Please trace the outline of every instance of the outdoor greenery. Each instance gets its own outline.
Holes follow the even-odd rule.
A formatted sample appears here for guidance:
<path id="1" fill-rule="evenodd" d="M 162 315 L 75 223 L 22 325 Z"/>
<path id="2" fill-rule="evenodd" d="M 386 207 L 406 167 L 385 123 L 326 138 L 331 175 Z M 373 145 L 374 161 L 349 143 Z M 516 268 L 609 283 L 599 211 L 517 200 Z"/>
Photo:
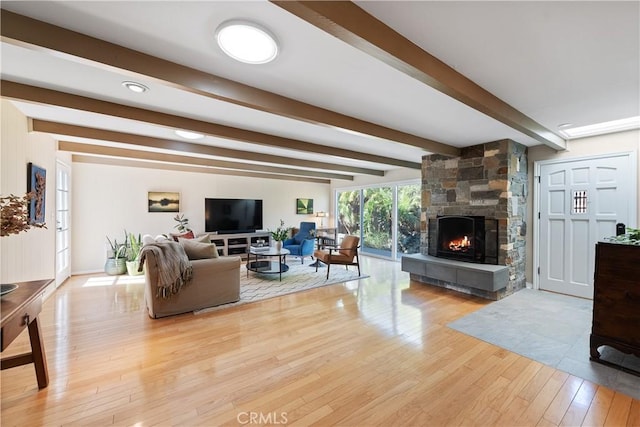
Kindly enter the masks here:
<path id="1" fill-rule="evenodd" d="M 398 188 L 398 245 L 397 249 L 398 253 L 405 253 L 407 254 L 420 252 L 420 226 L 421 204 L 421 189 L 419 185 L 412 185 L 410 186 L 403 186 Z"/>
<path id="2" fill-rule="evenodd" d="M 338 225 L 340 233 L 359 235 L 362 224 L 363 247 L 391 252 L 392 247 L 393 189 L 389 187 L 378 187 L 362 189 L 362 222 L 360 218 L 361 190 L 340 192 L 338 196 Z M 417 253 L 420 249 L 420 214 L 421 202 L 419 185 L 398 186 L 398 205 L 397 210 L 398 234 L 397 253 Z"/>

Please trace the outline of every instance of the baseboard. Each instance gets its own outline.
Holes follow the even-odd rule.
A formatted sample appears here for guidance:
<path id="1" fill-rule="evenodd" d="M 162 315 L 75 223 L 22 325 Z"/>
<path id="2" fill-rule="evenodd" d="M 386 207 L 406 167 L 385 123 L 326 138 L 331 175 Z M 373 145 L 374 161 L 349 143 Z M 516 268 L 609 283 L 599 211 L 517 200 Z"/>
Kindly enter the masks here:
<path id="1" fill-rule="evenodd" d="M 72 276 L 79 275 L 83 275 L 100 273 L 104 273 L 104 270 L 100 269 L 98 270 L 92 270 L 76 271 L 72 271 L 71 274 Z"/>

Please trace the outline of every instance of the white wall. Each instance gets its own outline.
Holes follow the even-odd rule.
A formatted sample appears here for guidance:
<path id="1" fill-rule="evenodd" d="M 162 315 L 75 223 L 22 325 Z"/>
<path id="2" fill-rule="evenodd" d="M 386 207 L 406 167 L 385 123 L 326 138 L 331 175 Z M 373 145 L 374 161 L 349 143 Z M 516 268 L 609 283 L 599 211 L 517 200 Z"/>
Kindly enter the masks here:
<path id="1" fill-rule="evenodd" d="M 545 146 L 530 147 L 528 151 L 529 195 L 527 202 L 527 221 L 526 272 L 527 282 L 533 283 L 533 232 L 537 232 L 533 229 L 534 221 L 533 204 L 534 162 L 538 161 L 556 159 L 568 159 L 615 153 L 634 152 L 637 159 L 636 166 L 640 165 L 640 130 L 634 130 L 617 133 L 573 140 L 567 142 L 567 151 L 557 152 Z M 640 201 L 640 172 L 636 174 L 638 192 L 636 200 Z M 640 209 L 637 209 L 638 217 L 635 224 L 640 224 Z"/>
<path id="2" fill-rule="evenodd" d="M 55 278 L 55 194 L 56 172 L 56 141 L 48 135 L 37 133 L 28 133 L 28 120 L 10 101 L 2 100 L 1 105 L 1 116 L 0 159 L 1 166 L 0 193 L 3 197 L 12 194 L 19 196 L 25 195 L 27 188 L 27 163 L 31 162 L 46 169 L 45 221 L 48 229 L 34 228 L 16 235 L 7 236 L 0 239 L 0 281 L 4 283 Z"/>
<path id="3" fill-rule="evenodd" d="M 298 226 L 301 221 L 315 220 L 314 215 L 296 215 L 296 198 L 314 198 L 314 211 L 329 210 L 330 185 L 303 182 L 160 170 L 82 163 L 74 163 L 72 177 L 73 194 L 72 211 L 72 273 L 77 274 L 85 272 L 102 271 L 105 260 L 106 235 L 120 241 L 124 239 L 124 228 L 129 232 L 153 235 L 174 232 L 176 223 L 173 219 L 176 213 L 148 213 L 147 198 L 149 191 L 180 192 L 180 210 L 189 220 L 190 227 L 197 233 L 204 232 L 204 199 L 208 197 L 263 199 L 264 227 L 274 229 L 279 225 L 280 218 L 284 220 L 286 226 Z"/>

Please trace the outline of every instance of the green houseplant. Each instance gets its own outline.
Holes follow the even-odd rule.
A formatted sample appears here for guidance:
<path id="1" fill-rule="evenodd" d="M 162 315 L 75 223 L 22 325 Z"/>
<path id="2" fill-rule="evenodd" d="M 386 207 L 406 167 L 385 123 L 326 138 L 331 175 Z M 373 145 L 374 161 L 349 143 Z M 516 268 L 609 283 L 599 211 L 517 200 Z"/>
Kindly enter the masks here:
<path id="1" fill-rule="evenodd" d="M 127 273 L 132 276 L 137 275 L 143 274 L 143 271 L 138 271 L 138 267 L 140 259 L 140 255 L 142 248 L 142 243 L 140 234 L 136 237 L 133 233 L 129 233 L 128 236 L 129 245 L 127 249 L 127 258 L 126 265 Z"/>
<path id="2" fill-rule="evenodd" d="M 178 231 L 178 232 L 182 233 L 190 231 L 189 225 L 188 222 L 188 218 L 184 218 L 184 214 L 176 214 L 176 215 L 173 219 L 178 223 L 174 226 Z"/>
<path id="3" fill-rule="evenodd" d="M 108 251 L 107 258 L 104 269 L 106 274 L 111 275 L 119 275 L 123 274 L 127 271 L 126 264 L 127 241 L 127 237 L 125 232 L 125 239 L 124 243 L 118 243 L 116 239 L 111 240 L 107 235 L 106 238 L 110 246 L 110 250 Z"/>
<path id="4" fill-rule="evenodd" d="M 628 227 L 626 227 L 626 233 L 616 236 L 606 238 L 607 241 L 614 243 L 633 245 L 640 245 L 640 229 Z"/>
<path id="5" fill-rule="evenodd" d="M 279 251 L 282 247 L 282 242 L 289 237 L 289 232 L 290 234 L 291 227 L 284 227 L 284 222 L 281 218 L 280 222 L 280 226 L 275 229 L 277 230 L 268 230 L 271 236 L 276 243 L 276 247 Z"/>

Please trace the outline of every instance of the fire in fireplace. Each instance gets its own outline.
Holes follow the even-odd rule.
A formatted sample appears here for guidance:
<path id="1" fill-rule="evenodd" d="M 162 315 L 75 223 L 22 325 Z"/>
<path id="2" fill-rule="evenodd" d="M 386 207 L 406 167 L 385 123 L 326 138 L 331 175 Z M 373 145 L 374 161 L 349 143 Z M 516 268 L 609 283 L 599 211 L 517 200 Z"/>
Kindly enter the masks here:
<path id="1" fill-rule="evenodd" d="M 497 264 L 497 221 L 493 219 L 488 219 L 483 216 L 464 216 L 448 215 L 429 220 L 429 254 L 434 256 L 471 262 Z"/>
<path id="2" fill-rule="evenodd" d="M 470 249 L 472 248 L 471 242 L 466 235 L 461 239 L 455 239 L 448 242 L 448 246 L 449 250 L 456 252 L 466 252 Z"/>

